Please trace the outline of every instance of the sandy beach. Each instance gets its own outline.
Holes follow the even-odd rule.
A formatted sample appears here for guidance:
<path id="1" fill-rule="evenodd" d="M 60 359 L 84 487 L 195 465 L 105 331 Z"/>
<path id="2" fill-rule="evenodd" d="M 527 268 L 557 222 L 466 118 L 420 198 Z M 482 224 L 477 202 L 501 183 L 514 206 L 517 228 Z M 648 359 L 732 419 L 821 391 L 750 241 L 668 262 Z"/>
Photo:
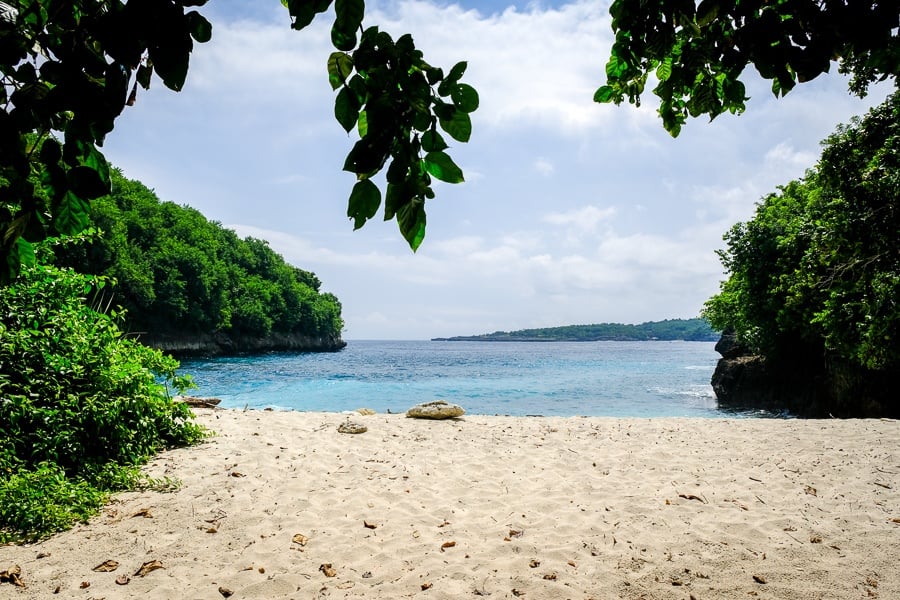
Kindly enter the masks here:
<path id="1" fill-rule="evenodd" d="M 467 416 L 453 421 L 425 421 L 397 415 L 348 416 L 339 414 L 197 409 L 199 420 L 217 434 L 201 446 L 163 453 L 147 467 L 150 474 L 179 481 L 177 490 L 122 493 L 91 522 L 38 544 L 0 547 L 0 572 L 18 565 L 25 588 L 0 582 L 0 598 L 213 599 L 407 598 L 642 599 L 900 599 L 900 422 L 885 420 L 842 421 L 564 418 Z M 367 425 L 365 434 L 341 434 L 336 427 L 348 419 Z"/>

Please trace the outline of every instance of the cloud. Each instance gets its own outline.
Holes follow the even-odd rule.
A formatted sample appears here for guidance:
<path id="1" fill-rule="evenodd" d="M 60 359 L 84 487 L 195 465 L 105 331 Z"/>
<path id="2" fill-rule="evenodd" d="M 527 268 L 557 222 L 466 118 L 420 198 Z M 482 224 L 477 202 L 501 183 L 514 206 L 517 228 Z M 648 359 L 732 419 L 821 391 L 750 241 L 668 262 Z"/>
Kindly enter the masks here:
<path id="1" fill-rule="evenodd" d="M 575 230 L 584 233 L 592 233 L 596 232 L 599 224 L 612 218 L 616 213 L 615 207 L 601 208 L 591 205 L 561 213 L 551 213 L 543 216 L 543 221 L 550 224 L 563 227 L 570 230 Z"/>
<path id="2" fill-rule="evenodd" d="M 554 174 L 555 170 L 554 164 L 550 161 L 544 158 L 539 158 L 534 161 L 533 165 L 535 170 L 540 174 L 546 177 L 548 177 Z"/>

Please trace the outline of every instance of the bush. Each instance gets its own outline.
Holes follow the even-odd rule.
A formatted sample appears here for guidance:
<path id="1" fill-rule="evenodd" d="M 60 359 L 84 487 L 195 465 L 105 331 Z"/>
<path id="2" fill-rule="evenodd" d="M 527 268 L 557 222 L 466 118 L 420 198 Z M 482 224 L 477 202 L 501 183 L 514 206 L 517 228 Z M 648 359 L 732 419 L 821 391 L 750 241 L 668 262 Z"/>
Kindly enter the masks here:
<path id="1" fill-rule="evenodd" d="M 173 402 L 170 391 L 179 393 L 191 385 L 188 378 L 176 377 L 177 361 L 122 335 L 116 313 L 97 310 L 88 303 L 89 296 L 98 304 L 108 283 L 104 279 L 50 266 L 25 267 L 15 283 L 0 289 L 0 429 L 5 433 L 0 443 L 0 542 L 38 538 L 66 528 L 96 511 L 111 491 L 136 485 L 140 480 L 136 467 L 164 448 L 193 444 L 205 436 L 203 428 L 193 422 L 189 406 Z"/>

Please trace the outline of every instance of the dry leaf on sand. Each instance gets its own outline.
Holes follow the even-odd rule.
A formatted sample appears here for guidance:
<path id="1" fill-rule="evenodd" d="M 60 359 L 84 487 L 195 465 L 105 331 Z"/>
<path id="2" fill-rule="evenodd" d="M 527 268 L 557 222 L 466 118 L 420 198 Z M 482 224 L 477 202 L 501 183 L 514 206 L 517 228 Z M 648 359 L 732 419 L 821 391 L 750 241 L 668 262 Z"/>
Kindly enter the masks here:
<path id="1" fill-rule="evenodd" d="M 119 562 L 109 559 L 111 560 L 107 560 L 93 568 L 92 570 L 96 572 L 111 572 L 116 570 L 119 566 Z"/>
<path id="2" fill-rule="evenodd" d="M 456 542 L 454 541 L 447 541 L 449 542 L 444 542 L 441 546 L 441 552 L 445 551 L 447 548 L 451 548 L 456 546 Z"/>
<path id="3" fill-rule="evenodd" d="M 153 560 L 144 563 L 135 573 L 134 576 L 144 577 L 149 573 L 155 570 L 164 568 L 161 562 L 157 560 Z"/>
<path id="4" fill-rule="evenodd" d="M 304 547 L 308 544 L 309 538 L 301 533 L 296 533 L 292 538 L 292 542 L 299 545 Z"/>
<path id="5" fill-rule="evenodd" d="M 0 583 L 10 583 L 18 587 L 26 588 L 26 587 L 21 577 L 21 568 L 17 564 L 4 571 L 0 572 Z"/>
<path id="6" fill-rule="evenodd" d="M 331 563 L 325 563 L 319 566 L 319 570 L 327 577 L 335 577 L 337 574 L 336 570 L 333 568 Z"/>

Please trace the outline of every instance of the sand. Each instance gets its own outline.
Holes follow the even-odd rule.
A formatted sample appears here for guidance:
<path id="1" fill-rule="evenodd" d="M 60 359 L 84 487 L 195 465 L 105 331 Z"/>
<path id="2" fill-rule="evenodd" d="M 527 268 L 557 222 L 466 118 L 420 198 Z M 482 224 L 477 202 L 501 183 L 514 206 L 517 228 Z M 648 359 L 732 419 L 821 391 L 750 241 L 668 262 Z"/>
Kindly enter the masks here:
<path id="1" fill-rule="evenodd" d="M 369 430 L 357 435 L 337 433 L 347 415 L 198 409 L 200 421 L 218 433 L 204 445 L 163 453 L 148 466 L 150 474 L 180 481 L 178 490 L 122 493 L 91 522 L 35 545 L 0 547 L 0 572 L 18 564 L 26 589 L 0 583 L 0 598 L 213 599 L 408 598 L 641 599 L 805 599 L 900 598 L 900 422 L 887 420 L 752 420 L 466 417 L 451 421 L 422 421 L 395 415 L 353 416 Z M 119 563 L 111 572 L 92 570 L 106 561 Z"/>

